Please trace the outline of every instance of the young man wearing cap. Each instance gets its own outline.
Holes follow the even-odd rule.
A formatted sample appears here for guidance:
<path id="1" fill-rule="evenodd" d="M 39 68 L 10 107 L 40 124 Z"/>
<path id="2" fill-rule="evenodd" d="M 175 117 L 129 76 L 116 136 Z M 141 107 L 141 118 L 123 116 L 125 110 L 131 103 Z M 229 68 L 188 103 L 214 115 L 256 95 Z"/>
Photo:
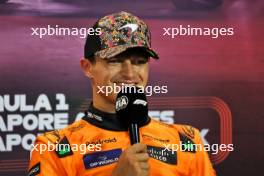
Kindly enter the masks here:
<path id="1" fill-rule="evenodd" d="M 211 164 L 207 153 L 203 150 L 196 150 L 188 146 L 191 144 L 198 144 L 203 145 L 198 130 L 186 125 L 167 125 L 149 118 L 146 122 L 140 129 L 140 135 L 141 143 L 130 145 L 129 135 L 126 128 L 116 119 L 115 106 L 116 93 L 113 92 L 108 95 L 101 91 L 98 91 L 98 87 L 120 85 L 141 86 L 145 87 L 147 85 L 149 69 L 149 57 L 158 59 L 158 55 L 150 48 L 150 33 L 148 27 L 143 21 L 131 14 L 126 12 L 120 12 L 103 17 L 96 22 L 93 28 L 100 28 L 101 32 L 100 36 L 92 35 L 87 36 L 85 47 L 85 58 L 81 59 L 80 63 L 85 75 L 91 79 L 93 95 L 92 102 L 83 119 L 75 122 L 64 129 L 49 132 L 37 138 L 35 143 L 36 149 L 32 151 L 32 155 L 29 168 L 28 175 L 50 175 L 115 176 L 207 176 L 214 176 L 215 172 Z M 50 143 L 55 144 L 68 144 L 71 146 L 63 150 L 45 151 L 39 152 L 40 144 L 47 145 Z M 91 149 L 85 153 L 81 153 L 73 150 L 73 144 L 86 145 L 95 144 L 96 147 Z M 184 150 L 172 150 L 172 146 L 184 146 Z M 100 149 L 98 148 L 97 144 L 100 144 Z"/>

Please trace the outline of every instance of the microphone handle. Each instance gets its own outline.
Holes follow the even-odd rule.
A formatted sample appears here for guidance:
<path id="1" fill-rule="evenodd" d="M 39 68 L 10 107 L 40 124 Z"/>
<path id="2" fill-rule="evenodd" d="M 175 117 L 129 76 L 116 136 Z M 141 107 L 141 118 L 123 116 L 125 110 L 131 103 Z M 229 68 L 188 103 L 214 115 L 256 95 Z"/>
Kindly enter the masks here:
<path id="1" fill-rule="evenodd" d="M 129 129 L 130 141 L 131 145 L 136 144 L 134 143 L 138 143 L 140 142 L 139 129 L 137 124 L 132 124 L 134 123 L 130 124 Z"/>

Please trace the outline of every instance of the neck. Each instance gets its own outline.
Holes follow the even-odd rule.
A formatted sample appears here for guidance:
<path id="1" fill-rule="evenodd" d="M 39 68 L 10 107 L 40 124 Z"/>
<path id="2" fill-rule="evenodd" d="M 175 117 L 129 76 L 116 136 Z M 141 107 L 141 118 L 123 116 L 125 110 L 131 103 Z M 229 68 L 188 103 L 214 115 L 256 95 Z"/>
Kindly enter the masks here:
<path id="1" fill-rule="evenodd" d="M 100 110 L 104 112 L 111 113 L 115 113 L 115 103 L 112 99 L 114 98 L 110 97 L 107 97 L 101 94 L 99 94 L 95 91 L 93 89 L 93 106 L 99 110 Z"/>

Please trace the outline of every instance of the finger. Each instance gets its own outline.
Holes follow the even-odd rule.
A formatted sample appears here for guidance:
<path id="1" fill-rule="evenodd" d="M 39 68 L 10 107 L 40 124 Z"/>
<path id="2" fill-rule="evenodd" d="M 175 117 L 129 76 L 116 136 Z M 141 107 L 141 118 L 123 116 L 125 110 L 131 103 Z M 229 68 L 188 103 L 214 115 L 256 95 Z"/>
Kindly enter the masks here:
<path id="1" fill-rule="evenodd" d="M 148 153 L 140 153 L 135 155 L 137 161 L 140 162 L 144 162 L 148 161 L 149 157 Z"/>
<path id="2" fill-rule="evenodd" d="M 139 166 L 141 169 L 148 170 L 150 169 L 150 165 L 146 162 L 139 162 Z"/>
<path id="3" fill-rule="evenodd" d="M 147 148 L 146 144 L 141 143 L 137 143 L 137 144 L 132 145 L 130 149 L 131 151 L 131 152 L 135 153 L 139 153 L 143 152 L 146 153 L 147 152 Z"/>
<path id="4" fill-rule="evenodd" d="M 143 170 L 145 169 L 141 170 L 141 174 L 139 175 L 144 176 L 149 176 L 150 174 L 149 175 L 149 170 Z"/>

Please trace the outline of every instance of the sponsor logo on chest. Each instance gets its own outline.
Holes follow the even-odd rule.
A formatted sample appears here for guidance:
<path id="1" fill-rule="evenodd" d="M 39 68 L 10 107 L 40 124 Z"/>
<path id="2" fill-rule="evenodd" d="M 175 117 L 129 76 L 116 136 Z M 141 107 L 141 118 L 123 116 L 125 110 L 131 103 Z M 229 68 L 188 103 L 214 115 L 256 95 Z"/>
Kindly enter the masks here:
<path id="1" fill-rule="evenodd" d="M 177 153 L 175 152 L 165 151 L 163 147 L 147 146 L 147 150 L 150 157 L 162 162 L 165 163 L 173 165 L 176 165 L 177 163 Z"/>
<path id="2" fill-rule="evenodd" d="M 85 169 L 89 169 L 98 167 L 111 164 L 117 162 L 119 157 L 120 156 L 122 152 L 121 148 L 119 149 L 115 149 L 106 151 L 102 151 L 88 154 L 84 155 L 83 160 L 85 167 Z"/>

